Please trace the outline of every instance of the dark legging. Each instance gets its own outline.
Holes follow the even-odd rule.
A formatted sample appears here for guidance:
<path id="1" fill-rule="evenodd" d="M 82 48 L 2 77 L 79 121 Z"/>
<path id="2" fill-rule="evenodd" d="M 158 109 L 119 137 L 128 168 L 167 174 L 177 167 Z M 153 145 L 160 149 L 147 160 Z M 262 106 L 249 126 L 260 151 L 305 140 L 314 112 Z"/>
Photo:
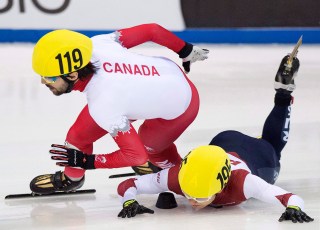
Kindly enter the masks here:
<path id="1" fill-rule="evenodd" d="M 216 145 L 222 147 L 227 152 L 234 152 L 238 154 L 241 159 L 245 161 L 253 174 L 258 176 L 269 183 L 273 184 L 277 179 L 280 169 L 280 164 L 281 152 L 287 142 L 289 133 L 291 109 L 291 95 L 277 93 L 275 96 L 275 105 L 267 118 L 263 127 L 262 138 L 254 138 L 241 133 L 240 132 L 231 130 L 222 132 L 215 136 L 210 143 L 210 145 Z"/>

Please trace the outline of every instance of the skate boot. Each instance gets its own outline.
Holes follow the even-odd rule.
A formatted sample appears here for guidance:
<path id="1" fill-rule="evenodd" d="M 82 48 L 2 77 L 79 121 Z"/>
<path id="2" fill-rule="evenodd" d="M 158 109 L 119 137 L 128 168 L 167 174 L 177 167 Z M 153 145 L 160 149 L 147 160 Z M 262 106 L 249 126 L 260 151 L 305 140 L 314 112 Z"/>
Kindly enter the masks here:
<path id="1" fill-rule="evenodd" d="M 295 88 L 294 78 L 295 78 L 297 73 L 299 69 L 300 64 L 298 58 L 294 57 L 290 67 L 288 63 L 289 55 L 288 55 L 283 58 L 281 62 L 275 78 L 275 82 L 274 85 L 275 89 L 277 92 L 281 92 L 287 94 L 291 94 L 291 93 Z"/>
<path id="2" fill-rule="evenodd" d="M 154 173 L 158 172 L 162 169 L 154 165 L 150 162 L 149 161 L 143 165 L 137 166 L 132 166 L 132 168 L 137 175 L 142 175 Z"/>
<path id="3" fill-rule="evenodd" d="M 57 192 L 71 192 L 76 190 L 80 188 L 84 184 L 85 178 L 84 176 L 80 181 L 74 181 L 70 180 L 67 176 L 65 176 L 63 172 L 59 171 L 58 171 L 54 174 L 47 174 L 38 176 L 33 179 L 30 183 L 30 188 L 33 193 L 38 194 L 51 194 Z"/>

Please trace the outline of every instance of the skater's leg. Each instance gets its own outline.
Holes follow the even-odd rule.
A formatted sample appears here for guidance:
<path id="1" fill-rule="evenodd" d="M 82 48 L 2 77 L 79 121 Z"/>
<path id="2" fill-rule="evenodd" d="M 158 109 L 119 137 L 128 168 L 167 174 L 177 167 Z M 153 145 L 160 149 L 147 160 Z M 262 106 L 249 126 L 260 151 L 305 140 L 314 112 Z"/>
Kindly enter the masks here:
<path id="1" fill-rule="evenodd" d="M 177 164 L 180 164 L 181 158 L 178 153 L 174 142 L 187 128 L 194 120 L 198 114 L 199 106 L 199 96 L 197 91 L 194 85 L 187 79 L 190 85 L 192 93 L 191 101 L 188 107 L 184 113 L 178 117 L 172 120 L 157 119 L 147 120 L 140 126 L 139 131 L 139 135 L 146 148 L 148 152 L 150 161 L 158 167 L 163 168 L 167 168 Z"/>
<path id="2" fill-rule="evenodd" d="M 275 98 L 275 104 L 272 110 L 268 116 L 265 122 L 263 127 L 262 138 L 267 141 L 272 145 L 275 150 L 278 160 L 280 160 L 281 156 L 281 151 L 285 146 L 288 140 L 290 127 L 291 105 L 292 99 L 290 94 L 276 93 Z"/>
<path id="3" fill-rule="evenodd" d="M 275 87 L 276 93 L 274 101 L 274 107 L 269 115 L 266 120 L 263 129 L 262 138 L 270 143 L 274 148 L 279 161 L 281 157 L 281 151 L 285 146 L 288 140 L 289 135 L 290 123 L 291 109 L 291 105 L 293 101 L 291 94 L 296 87 L 294 80 L 299 69 L 300 65 L 299 61 L 295 56 L 291 64 L 291 69 L 288 62 L 289 54 L 283 58 L 281 62 L 275 78 Z"/>

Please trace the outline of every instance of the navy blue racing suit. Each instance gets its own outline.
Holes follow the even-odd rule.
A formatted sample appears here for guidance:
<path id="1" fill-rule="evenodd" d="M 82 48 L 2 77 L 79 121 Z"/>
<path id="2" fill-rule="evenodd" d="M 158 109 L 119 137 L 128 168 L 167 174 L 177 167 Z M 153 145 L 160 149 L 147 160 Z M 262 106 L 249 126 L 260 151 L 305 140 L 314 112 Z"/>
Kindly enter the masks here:
<path id="1" fill-rule="evenodd" d="M 290 122 L 292 98 L 290 94 L 276 93 L 274 103 L 275 101 L 274 107 L 265 121 L 261 138 L 256 138 L 248 136 L 240 132 L 232 130 L 224 131 L 215 136 L 211 141 L 209 145 L 216 145 L 222 147 L 227 152 L 234 152 L 238 154 L 242 160 L 244 160 L 253 174 L 260 177 L 269 183 L 274 184 L 279 174 L 280 168 L 280 164 L 281 152 L 288 140 Z"/>

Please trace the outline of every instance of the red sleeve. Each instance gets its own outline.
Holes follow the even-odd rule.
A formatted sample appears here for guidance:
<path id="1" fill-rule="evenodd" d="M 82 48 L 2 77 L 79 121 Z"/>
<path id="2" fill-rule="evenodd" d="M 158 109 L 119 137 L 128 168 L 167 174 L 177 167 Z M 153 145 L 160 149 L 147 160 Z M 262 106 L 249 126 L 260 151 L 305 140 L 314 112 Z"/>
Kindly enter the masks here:
<path id="1" fill-rule="evenodd" d="M 113 138 L 119 147 L 120 149 L 116 151 L 109 154 L 96 154 L 94 164 L 95 168 L 116 168 L 132 166 L 141 165 L 147 162 L 148 156 L 145 148 L 141 140 L 131 123 L 130 128 L 127 132 L 119 132 L 117 136 Z"/>
<path id="2" fill-rule="evenodd" d="M 281 195 L 275 196 L 281 203 L 283 206 L 287 207 L 288 205 L 289 198 L 294 194 L 290 193 L 285 193 L 287 194 L 283 194 Z"/>
<path id="3" fill-rule="evenodd" d="M 136 187 L 136 186 L 134 182 L 137 179 L 133 178 L 129 178 L 131 179 L 128 179 L 122 182 L 118 185 L 118 187 L 117 191 L 119 195 L 123 197 L 126 191 L 131 187 L 137 188 Z"/>
<path id="4" fill-rule="evenodd" d="M 157 24 L 153 23 L 151 24 L 144 24 L 129 28 L 118 30 L 120 34 L 119 40 L 124 47 L 129 48 L 139 45 L 146 42 L 151 41 L 158 44 L 166 47 L 177 53 L 183 48 L 186 43 L 181 39 L 171 32 Z"/>

